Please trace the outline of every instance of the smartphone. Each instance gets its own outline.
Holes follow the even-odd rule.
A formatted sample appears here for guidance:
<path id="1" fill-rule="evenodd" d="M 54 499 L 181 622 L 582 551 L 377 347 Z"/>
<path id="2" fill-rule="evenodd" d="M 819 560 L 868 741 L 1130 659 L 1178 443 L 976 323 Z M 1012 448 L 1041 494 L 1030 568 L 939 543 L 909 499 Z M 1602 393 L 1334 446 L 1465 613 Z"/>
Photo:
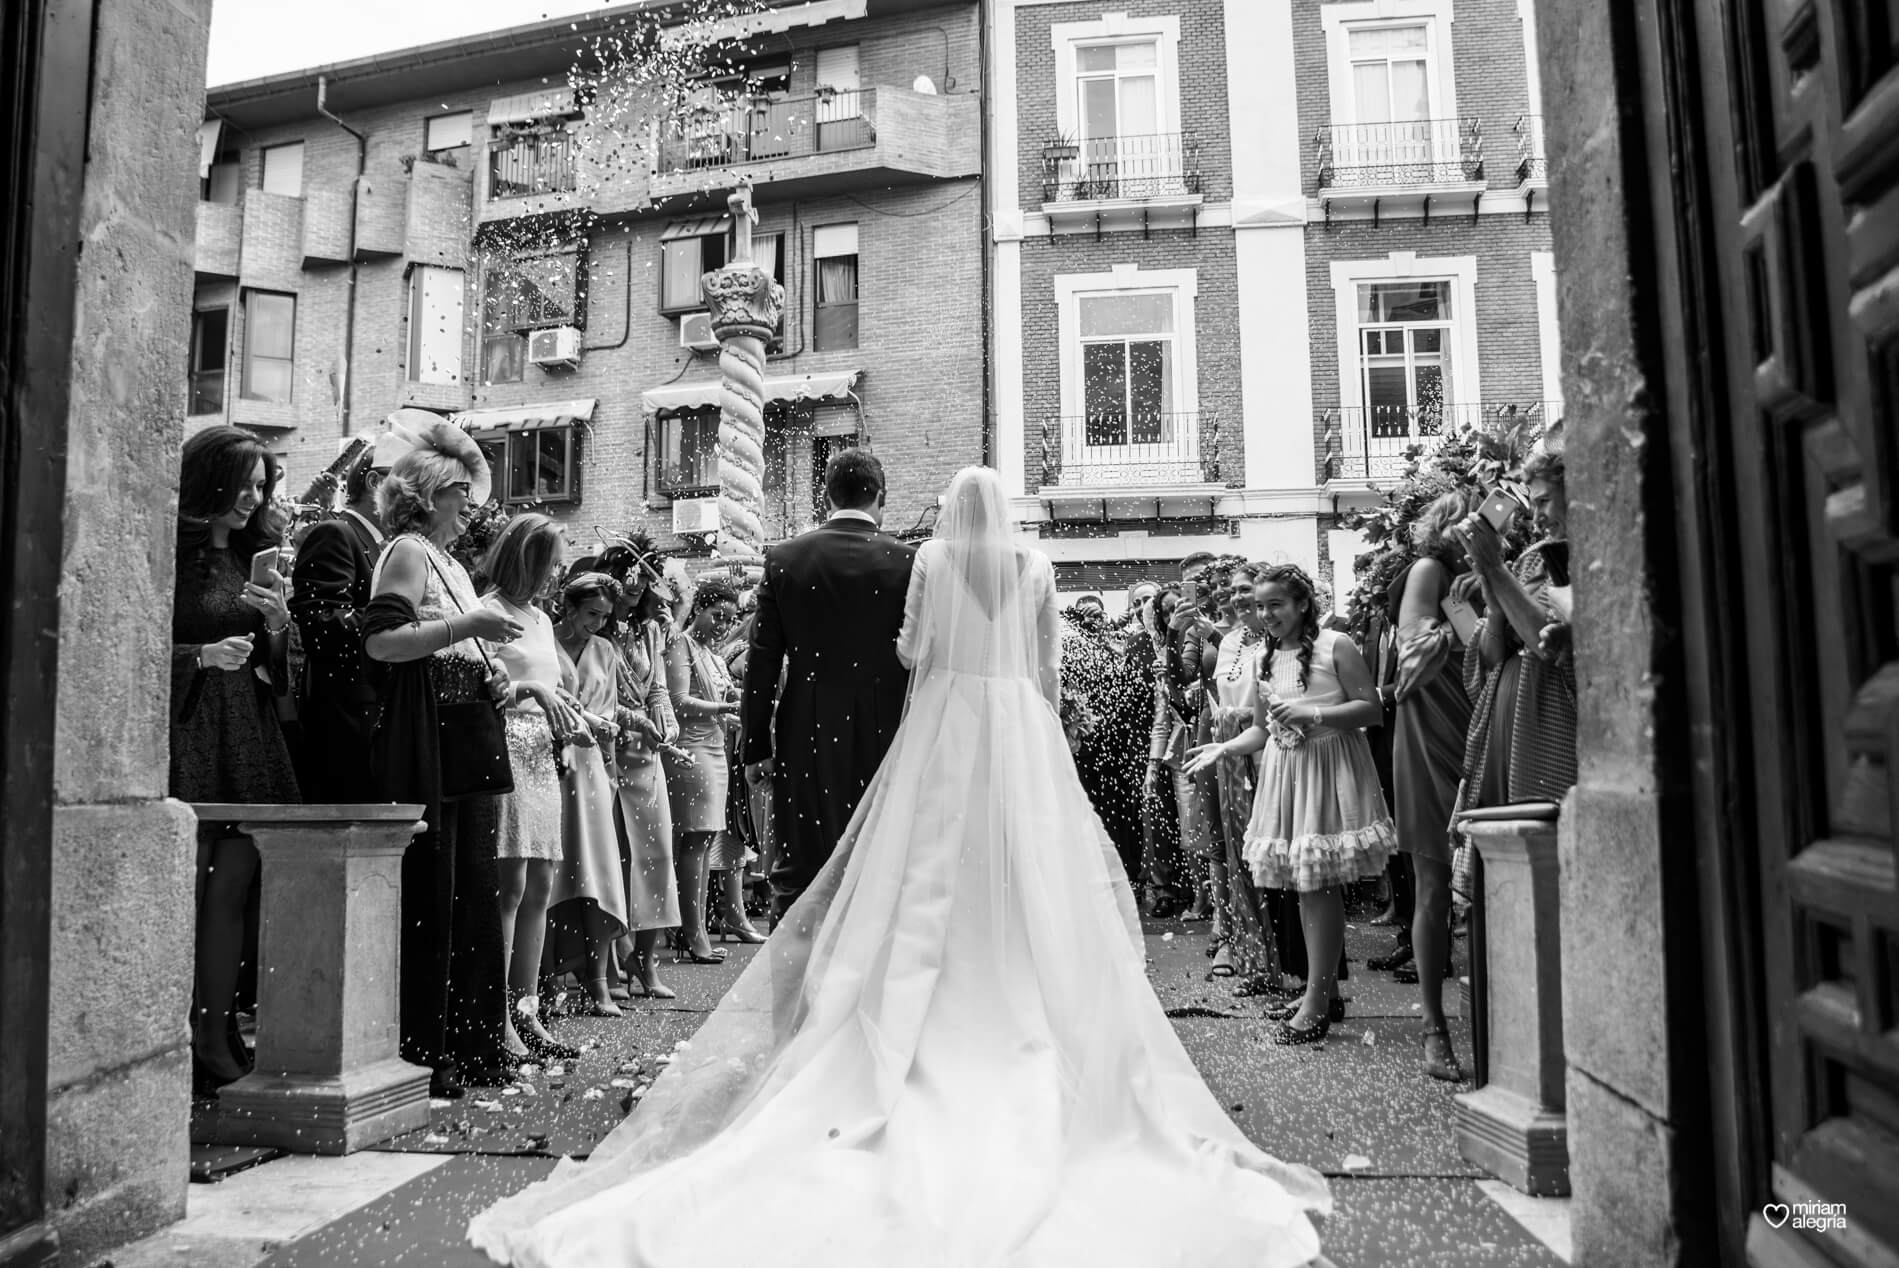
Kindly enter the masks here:
<path id="1" fill-rule="evenodd" d="M 1462 643 L 1468 646 L 1473 642 L 1478 627 L 1478 619 L 1475 609 L 1465 600 L 1454 595 L 1448 595 L 1441 601 L 1441 608 Z"/>
<path id="2" fill-rule="evenodd" d="M 1514 518 L 1524 509 L 1521 502 L 1505 489 L 1497 488 L 1490 491 L 1479 508 L 1482 515 L 1501 534 L 1506 531 Z"/>
<path id="3" fill-rule="evenodd" d="M 264 589 L 274 588 L 273 575 L 277 570 L 280 556 L 277 547 L 269 547 L 255 553 L 250 564 L 250 582 Z"/>

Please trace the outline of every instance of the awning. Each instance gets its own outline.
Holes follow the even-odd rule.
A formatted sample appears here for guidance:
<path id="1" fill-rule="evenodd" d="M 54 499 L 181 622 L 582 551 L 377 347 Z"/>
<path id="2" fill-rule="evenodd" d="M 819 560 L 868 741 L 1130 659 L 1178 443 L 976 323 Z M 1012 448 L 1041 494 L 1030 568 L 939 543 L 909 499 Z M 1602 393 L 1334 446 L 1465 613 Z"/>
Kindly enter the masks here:
<path id="1" fill-rule="evenodd" d="M 732 226 L 732 218 L 728 215 L 724 216 L 676 221 L 671 223 L 663 230 L 660 238 L 662 242 L 694 237 L 722 235 L 729 232 Z"/>
<path id="2" fill-rule="evenodd" d="M 865 18 L 867 11 L 867 0 L 806 0 L 802 3 L 686 27 L 668 27 L 660 34 L 661 47 L 669 50 L 687 46 L 698 49 L 717 41 L 742 39 L 759 35 L 783 33 L 797 28 L 819 26 L 834 21 L 843 21 Z"/>
<path id="3" fill-rule="evenodd" d="M 489 126 L 565 118 L 581 113 L 575 102 L 574 92 L 570 86 L 494 99 L 489 105 L 486 118 Z"/>
<path id="4" fill-rule="evenodd" d="M 475 410 L 451 415 L 449 420 L 471 433 L 491 433 L 503 431 L 533 430 L 589 421 L 596 405 L 596 399 L 578 399 L 574 400 Z"/>
<path id="5" fill-rule="evenodd" d="M 861 372 L 849 371 L 768 377 L 764 382 L 764 396 L 767 401 L 846 399 Z M 691 410 L 719 406 L 721 400 L 720 379 L 708 379 L 693 383 L 650 389 L 642 393 L 642 407 L 648 415 L 664 411 Z"/>
<path id="6" fill-rule="evenodd" d="M 200 180 L 207 179 L 219 149 L 222 121 L 214 119 L 203 122 L 197 132 L 200 149 Z"/>

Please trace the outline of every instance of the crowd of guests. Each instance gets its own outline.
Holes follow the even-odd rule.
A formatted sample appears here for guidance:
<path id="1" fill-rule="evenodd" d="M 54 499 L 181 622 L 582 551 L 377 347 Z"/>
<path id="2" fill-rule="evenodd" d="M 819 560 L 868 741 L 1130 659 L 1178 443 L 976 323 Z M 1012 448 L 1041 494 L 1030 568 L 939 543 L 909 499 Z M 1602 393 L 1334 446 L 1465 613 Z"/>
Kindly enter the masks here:
<path id="1" fill-rule="evenodd" d="M 720 964 L 719 940 L 764 941 L 747 913 L 774 849 L 768 790 L 738 759 L 751 594 L 720 574 L 691 582 L 638 535 L 572 562 L 560 526 L 538 513 L 513 516 L 470 571 L 449 552 L 490 496 L 490 473 L 478 447 L 456 426 L 402 409 L 343 479 L 343 509 L 287 542 L 276 458 L 244 431 L 212 427 L 187 441 L 180 484 L 170 791 L 192 803 L 396 801 L 423 805 L 425 829 L 403 859 L 400 1006 L 403 1055 L 432 1069 L 435 1096 L 509 1082 L 521 1062 L 578 1056 L 548 1030 L 561 994 L 587 1015 L 618 1016 L 629 997 L 672 998 L 660 965 Z M 1322 587 L 1300 567 L 1194 553 L 1174 576 L 1136 582 L 1117 618 L 1085 594 L 1065 612 L 1062 711 L 1080 775 L 1149 916 L 1208 924 L 1209 977 L 1266 1002 L 1282 1044 L 1316 1043 L 1344 1016 L 1346 894 L 1376 883 L 1400 936 L 1370 967 L 1416 980 L 1424 1023 L 1422 1068 L 1435 1078 L 1462 1079 L 1442 1000 L 1452 958 L 1454 893 L 1473 899 L 1481 863 L 1459 846 L 1458 817 L 1489 806 L 1559 800 L 1576 775 L 1561 436 L 1550 437 L 1519 474 L 1536 540 L 1517 551 L 1474 493 L 1446 493 L 1418 522 L 1414 556 L 1356 643 Z M 201 824 L 193 1037 L 196 1083 L 208 1095 L 248 1070 L 237 1018 L 255 991 L 256 853 L 229 825 Z M 1481 976 L 1481 910 L 1472 912 L 1473 972 Z"/>
<path id="2" fill-rule="evenodd" d="M 548 1027 L 563 1012 L 617 1017 L 628 998 L 672 999 L 661 964 L 713 965 L 727 954 L 715 941 L 764 942 L 748 913 L 771 850 L 770 822 L 736 763 L 749 592 L 720 574 L 691 583 L 643 537 L 620 538 L 576 560 L 558 524 L 532 512 L 509 518 L 471 572 L 450 551 L 490 496 L 490 474 L 478 447 L 458 428 L 422 411 L 400 411 L 342 480 L 343 509 L 287 539 L 277 459 L 245 431 L 216 427 L 193 435 L 183 450 L 174 631 L 170 791 L 191 803 L 420 803 L 425 827 L 403 858 L 399 1004 L 403 1056 L 432 1070 L 432 1095 L 510 1082 L 521 1063 L 578 1057 Z M 255 1003 L 256 851 L 228 824 L 201 823 L 193 1041 L 195 1085 L 206 1096 L 248 1071 L 238 1017 Z"/>
<path id="3" fill-rule="evenodd" d="M 1346 896 L 1387 902 L 1376 922 L 1399 927 L 1393 947 L 1367 964 L 1419 986 L 1424 1073 L 1453 1082 L 1465 1077 L 1452 1044 L 1442 992 L 1452 964 L 1454 905 L 1468 914 L 1473 992 L 1482 1008 L 1481 863 L 1458 830 L 1461 817 L 1488 807 L 1558 802 L 1575 779 L 1575 720 L 1561 431 L 1537 447 L 1514 486 L 1533 540 L 1484 513 L 1480 491 L 1447 492 L 1416 523 L 1412 560 L 1371 615 L 1361 648 L 1324 588 L 1298 567 L 1193 553 L 1174 576 L 1130 585 L 1125 613 L 1110 620 L 1098 595 L 1082 595 L 1065 611 L 1064 692 L 1077 703 L 1064 711 L 1080 772 L 1150 917 L 1208 923 L 1209 979 L 1231 979 L 1235 995 L 1265 999 L 1282 1044 L 1314 1043 L 1346 1014 L 1338 984 L 1349 972 L 1343 948 Z"/>

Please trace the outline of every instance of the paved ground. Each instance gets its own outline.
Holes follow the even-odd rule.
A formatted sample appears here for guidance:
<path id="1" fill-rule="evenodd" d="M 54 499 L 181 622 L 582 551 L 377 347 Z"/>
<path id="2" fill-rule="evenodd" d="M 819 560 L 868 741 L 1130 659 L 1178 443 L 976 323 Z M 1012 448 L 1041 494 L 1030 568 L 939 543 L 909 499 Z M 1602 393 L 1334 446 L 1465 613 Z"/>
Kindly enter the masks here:
<path id="1" fill-rule="evenodd" d="M 1362 966 L 1389 943 L 1389 932 L 1355 924 L 1347 934 L 1354 975 L 1346 985 L 1348 1018 L 1322 1046 L 1282 1050 L 1253 1002 L 1233 999 L 1228 981 L 1206 981 L 1205 925 L 1151 924 L 1148 939 L 1154 987 L 1211 1087 L 1251 1138 L 1277 1156 L 1310 1164 L 1331 1177 L 1338 1209 L 1323 1231 L 1327 1257 L 1341 1268 L 1392 1264 L 1479 1268 L 1508 1265 L 1559 1265 L 1567 1249 L 1566 1203 L 1521 1198 L 1458 1157 L 1452 1132 L 1454 1089 L 1419 1075 L 1415 991 Z M 624 1020 L 571 1019 L 558 1027 L 561 1037 L 590 1046 L 578 1063 L 537 1071 L 519 1090 L 437 1105 L 428 1129 L 348 1159 L 280 1158 L 190 1188 L 190 1216 L 181 1225 L 112 1256 L 113 1268 L 190 1265 L 194 1268 L 314 1268 L 319 1265 L 479 1265 L 458 1239 L 469 1214 L 544 1175 L 555 1157 L 585 1152 L 623 1116 L 635 1077 L 698 1026 L 750 952 L 736 948 L 723 968 L 678 966 L 669 975 L 681 998 L 662 1005 L 637 1003 Z M 1468 1061 L 1469 1029 L 1461 1020 L 1453 1024 L 1459 1053 Z M 199 1162 L 209 1168 L 235 1161 L 200 1151 Z"/>

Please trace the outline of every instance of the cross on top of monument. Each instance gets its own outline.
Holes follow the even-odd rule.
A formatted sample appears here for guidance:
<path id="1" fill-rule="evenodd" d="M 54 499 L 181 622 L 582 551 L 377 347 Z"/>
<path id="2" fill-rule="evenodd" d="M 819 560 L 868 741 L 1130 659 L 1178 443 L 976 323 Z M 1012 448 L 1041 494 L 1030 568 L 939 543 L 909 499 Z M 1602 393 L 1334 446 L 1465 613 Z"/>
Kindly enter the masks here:
<path id="1" fill-rule="evenodd" d="M 736 189 L 728 197 L 728 208 L 733 221 L 735 235 L 733 264 L 752 264 L 752 229 L 757 220 L 757 213 L 751 202 L 752 188 L 750 178 L 741 178 Z"/>

